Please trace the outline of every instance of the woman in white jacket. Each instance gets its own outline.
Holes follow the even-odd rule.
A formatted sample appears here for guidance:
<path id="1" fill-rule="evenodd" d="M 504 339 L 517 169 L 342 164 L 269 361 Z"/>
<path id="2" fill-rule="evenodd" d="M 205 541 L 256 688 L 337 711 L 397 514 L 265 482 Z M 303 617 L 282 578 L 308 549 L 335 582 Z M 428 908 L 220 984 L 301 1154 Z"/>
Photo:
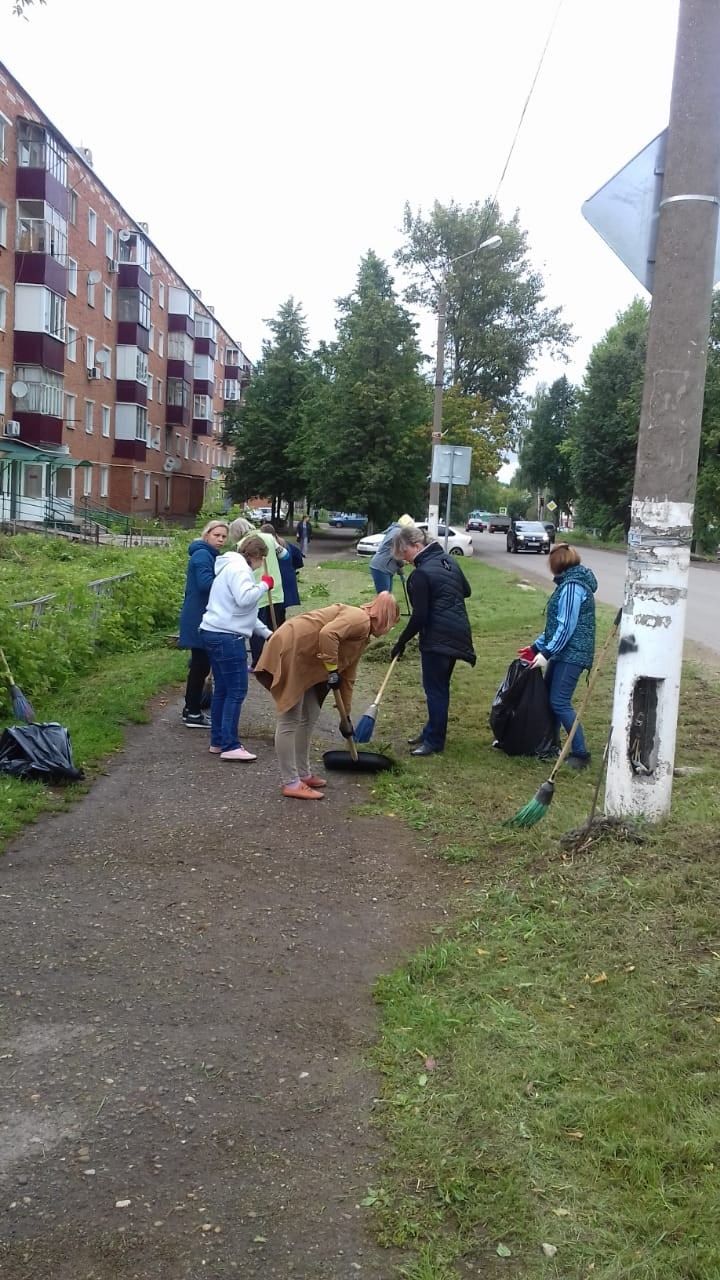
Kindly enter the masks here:
<path id="1" fill-rule="evenodd" d="M 275 583 L 266 575 L 256 583 L 252 572 L 262 565 L 266 552 L 265 542 L 258 536 L 250 536 L 244 540 L 241 552 L 230 552 L 217 556 L 215 563 L 215 576 L 210 592 L 208 605 L 200 624 L 199 633 L 210 658 L 214 688 L 211 709 L 211 726 L 210 753 L 219 755 L 221 760 L 252 761 L 257 757 L 242 746 L 239 736 L 239 720 L 241 708 L 247 693 L 248 679 L 246 642 L 253 633 L 266 638 L 272 633 L 258 618 L 258 602 Z"/>

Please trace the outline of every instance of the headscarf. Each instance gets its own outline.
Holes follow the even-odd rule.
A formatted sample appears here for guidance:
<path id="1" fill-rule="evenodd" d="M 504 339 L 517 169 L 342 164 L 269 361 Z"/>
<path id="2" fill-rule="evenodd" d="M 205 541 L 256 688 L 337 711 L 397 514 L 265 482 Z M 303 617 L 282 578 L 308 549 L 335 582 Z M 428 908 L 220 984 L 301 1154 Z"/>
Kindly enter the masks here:
<path id="1" fill-rule="evenodd" d="M 395 598 L 389 591 L 382 591 L 370 603 L 360 606 L 370 617 L 374 624 L 373 633 L 377 636 L 385 635 L 395 626 L 400 616 L 399 607 Z"/>

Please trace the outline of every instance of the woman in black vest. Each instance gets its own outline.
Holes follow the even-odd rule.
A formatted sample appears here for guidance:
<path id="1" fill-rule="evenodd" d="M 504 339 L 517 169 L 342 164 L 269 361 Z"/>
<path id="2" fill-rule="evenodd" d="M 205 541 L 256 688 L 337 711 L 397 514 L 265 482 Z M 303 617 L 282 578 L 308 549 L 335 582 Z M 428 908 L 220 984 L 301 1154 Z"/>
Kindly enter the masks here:
<path id="1" fill-rule="evenodd" d="M 418 633 L 423 684 L 428 710 L 428 720 L 421 733 L 410 739 L 412 756 L 429 756 L 443 751 L 446 740 L 451 678 L 456 660 L 460 659 L 474 665 L 476 660 L 465 602 L 472 592 L 464 575 L 452 557 L 446 554 L 438 542 L 430 541 L 423 531 L 412 525 L 399 529 L 393 544 L 393 553 L 397 559 L 413 565 L 413 571 L 408 580 L 408 594 L 413 611 L 403 632 L 391 650 L 391 657 L 401 657 L 409 640 Z"/>

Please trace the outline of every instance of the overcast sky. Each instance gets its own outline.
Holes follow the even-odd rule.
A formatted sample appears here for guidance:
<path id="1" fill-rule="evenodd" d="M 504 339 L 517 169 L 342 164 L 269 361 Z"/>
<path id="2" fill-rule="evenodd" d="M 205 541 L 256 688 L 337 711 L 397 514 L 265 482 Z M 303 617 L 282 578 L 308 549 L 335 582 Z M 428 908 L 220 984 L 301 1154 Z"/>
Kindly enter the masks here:
<path id="1" fill-rule="evenodd" d="M 0 0 L 0 51 L 9 68 L 71 141 L 92 148 L 96 171 L 137 220 L 148 221 L 152 237 L 192 287 L 197 287 L 253 360 L 259 353 L 265 319 L 291 294 L 304 305 L 313 342 L 333 336 L 334 298 L 351 290 L 360 256 L 371 247 L 388 260 L 399 243 L 404 201 L 428 209 L 434 200 L 471 203 L 495 190 L 558 0 L 306 0 L 49 0 L 25 22 L 11 15 L 11 0 Z M 505 216 L 518 207 L 535 263 L 545 274 L 548 301 L 562 305 L 579 338 L 566 371 L 578 379 L 593 344 L 641 288 L 581 218 L 580 204 L 667 124 L 678 0 L 564 0 L 543 68 L 499 198 Z M 564 370 L 544 360 L 537 373 L 547 381 Z M 432 348 L 432 323 L 422 324 L 424 349 Z"/>

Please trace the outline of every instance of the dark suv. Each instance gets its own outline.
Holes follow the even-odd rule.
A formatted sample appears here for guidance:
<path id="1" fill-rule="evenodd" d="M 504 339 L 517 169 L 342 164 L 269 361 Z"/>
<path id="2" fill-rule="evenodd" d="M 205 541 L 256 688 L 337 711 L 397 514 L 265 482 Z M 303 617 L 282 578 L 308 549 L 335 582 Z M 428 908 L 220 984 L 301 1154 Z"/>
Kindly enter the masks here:
<path id="1" fill-rule="evenodd" d="M 532 551 L 538 554 L 542 553 L 549 554 L 551 544 L 550 537 L 544 524 L 539 521 L 513 519 L 507 535 L 506 547 L 508 552 L 517 553 L 521 551 Z"/>

